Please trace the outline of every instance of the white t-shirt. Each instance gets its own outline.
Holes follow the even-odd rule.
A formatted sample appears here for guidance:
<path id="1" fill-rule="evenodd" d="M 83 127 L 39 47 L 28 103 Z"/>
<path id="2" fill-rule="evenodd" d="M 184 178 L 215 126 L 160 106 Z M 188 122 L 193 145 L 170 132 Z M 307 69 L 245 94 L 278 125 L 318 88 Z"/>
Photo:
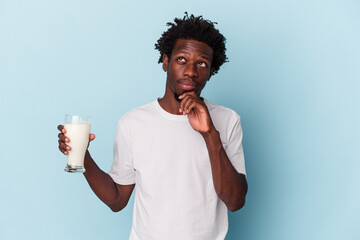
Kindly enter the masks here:
<path id="1" fill-rule="evenodd" d="M 223 240 L 227 234 L 228 224 L 227 207 L 217 195 L 214 188 L 208 151 L 203 137 L 191 127 L 186 115 L 176 115 L 166 112 L 160 105 L 157 100 L 148 104 L 132 110 L 124 115 L 118 123 L 114 148 L 114 161 L 109 174 L 116 183 L 124 185 L 136 184 L 132 227 L 129 240 Z M 246 174 L 242 144 L 242 132 L 239 115 L 232 110 L 221 106 L 215 105 L 205 100 L 215 127 L 220 133 L 220 137 L 224 148 L 235 169 L 240 173 Z"/>

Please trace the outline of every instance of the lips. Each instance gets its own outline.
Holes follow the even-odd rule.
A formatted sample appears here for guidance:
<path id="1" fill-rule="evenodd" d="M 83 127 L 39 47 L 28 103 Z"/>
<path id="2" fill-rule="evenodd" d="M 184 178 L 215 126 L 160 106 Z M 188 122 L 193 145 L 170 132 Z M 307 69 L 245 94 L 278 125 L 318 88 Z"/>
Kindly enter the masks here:
<path id="1" fill-rule="evenodd" d="M 197 83 L 191 80 L 187 79 L 182 79 L 177 81 L 181 88 L 187 91 L 189 91 L 194 90 L 197 85 Z"/>

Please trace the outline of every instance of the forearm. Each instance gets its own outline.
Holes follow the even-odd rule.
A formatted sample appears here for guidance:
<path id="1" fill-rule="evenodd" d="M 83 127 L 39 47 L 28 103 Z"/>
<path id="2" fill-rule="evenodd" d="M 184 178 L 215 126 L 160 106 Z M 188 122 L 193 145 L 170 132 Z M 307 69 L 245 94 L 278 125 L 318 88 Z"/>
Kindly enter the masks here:
<path id="1" fill-rule="evenodd" d="M 102 201 L 112 209 L 113 209 L 113 206 L 117 201 L 119 193 L 115 183 L 109 175 L 100 169 L 92 158 L 89 152 L 90 151 L 86 151 L 84 162 L 84 166 L 86 170 L 84 173 L 84 175 L 92 190 L 99 198 Z"/>
<path id="2" fill-rule="evenodd" d="M 245 203 L 245 198 L 247 191 L 247 183 L 244 175 L 238 173 L 230 161 L 222 145 L 219 132 L 214 129 L 208 133 L 202 134 L 206 143 L 210 159 L 211 164 L 214 187 L 216 192 L 222 201 L 226 204 L 227 208 L 231 211 L 235 211 L 241 208 Z"/>

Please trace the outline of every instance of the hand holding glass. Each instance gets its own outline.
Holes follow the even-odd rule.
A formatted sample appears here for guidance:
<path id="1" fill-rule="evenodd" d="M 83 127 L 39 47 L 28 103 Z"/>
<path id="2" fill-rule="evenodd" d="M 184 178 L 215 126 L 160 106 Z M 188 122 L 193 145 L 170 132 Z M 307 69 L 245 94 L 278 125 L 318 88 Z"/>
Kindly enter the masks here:
<path id="1" fill-rule="evenodd" d="M 67 143 L 72 149 L 68 151 L 67 164 L 65 171 L 70 172 L 85 172 L 84 163 L 84 159 L 85 155 L 89 142 L 89 138 L 91 127 L 91 116 L 67 115 L 66 114 L 65 119 L 64 127 L 66 130 L 65 136 L 71 140 Z"/>

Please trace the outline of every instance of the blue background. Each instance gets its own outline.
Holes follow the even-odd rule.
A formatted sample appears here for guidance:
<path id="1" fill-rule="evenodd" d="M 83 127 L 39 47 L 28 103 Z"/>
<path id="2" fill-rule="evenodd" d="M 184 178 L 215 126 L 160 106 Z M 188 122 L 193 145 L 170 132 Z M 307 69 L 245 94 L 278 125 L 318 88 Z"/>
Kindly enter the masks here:
<path id="1" fill-rule="evenodd" d="M 92 128 L 97 137 L 89 149 L 102 170 L 109 171 L 112 161 L 112 147 L 118 118 L 129 110 L 162 96 L 165 88 L 165 75 L 157 61 L 159 56 L 153 44 L 167 28 L 165 24 L 187 11 L 218 22 L 217 26 L 226 37 L 229 60 L 211 80 L 202 95 L 213 102 L 230 107 L 241 115 L 244 134 L 244 146 L 249 187 L 246 206 L 239 211 L 229 214 L 230 225 L 227 240 L 244 239 L 249 240 L 360 239 L 359 117 L 360 63 L 360 1 L 228 1 L 185 0 L 180 2 L 160 1 L 106 1 L 64 0 L 40 1 L 0 0 L 0 124 L 1 128 L 0 147 L 1 170 L 0 179 L 0 239 L 127 239 L 130 231 L 133 201 L 120 213 L 113 213 L 94 195 L 81 174 L 70 174 L 63 172 L 67 160 L 57 149 L 57 127 L 67 113 L 84 113 L 93 115 Z"/>

